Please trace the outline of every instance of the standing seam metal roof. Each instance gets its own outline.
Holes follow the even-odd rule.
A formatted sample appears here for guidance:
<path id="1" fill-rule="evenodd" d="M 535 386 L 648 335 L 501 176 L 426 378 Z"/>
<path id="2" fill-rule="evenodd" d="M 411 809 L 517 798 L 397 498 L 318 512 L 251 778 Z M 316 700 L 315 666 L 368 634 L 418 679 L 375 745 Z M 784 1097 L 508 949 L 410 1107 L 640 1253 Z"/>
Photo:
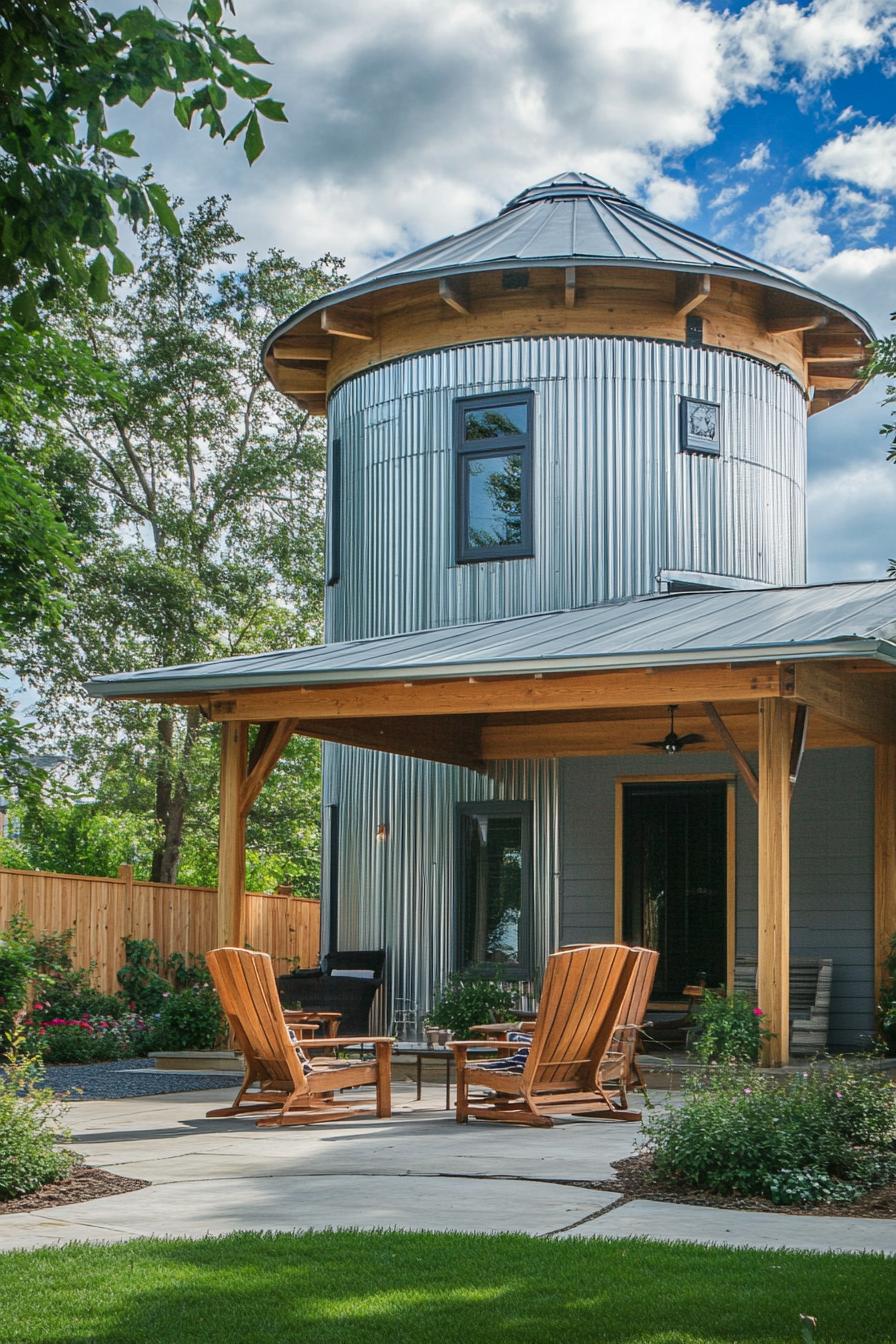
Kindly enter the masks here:
<path id="1" fill-rule="evenodd" d="M 88 684 L 89 693 L 102 697 L 194 692 L 211 694 L 252 687 L 323 684 L 355 681 L 622 668 L 640 666 L 848 656 L 877 657 L 896 665 L 896 581 L 885 580 L 804 587 L 672 594 L 417 632 L 98 678 Z"/>
<path id="2" fill-rule="evenodd" d="M 452 235 L 375 268 L 343 288 L 310 303 L 280 325 L 265 341 L 265 353 L 276 337 L 316 311 L 387 288 L 419 280 L 486 270 L 526 266 L 560 266 L 572 263 L 716 273 L 761 284 L 824 304 L 855 322 L 872 338 L 873 332 L 863 318 L 845 306 L 824 297 L 787 273 L 749 258 L 660 217 L 602 181 L 580 172 L 565 172 L 530 187 L 511 200 L 496 217 L 457 235 Z"/>

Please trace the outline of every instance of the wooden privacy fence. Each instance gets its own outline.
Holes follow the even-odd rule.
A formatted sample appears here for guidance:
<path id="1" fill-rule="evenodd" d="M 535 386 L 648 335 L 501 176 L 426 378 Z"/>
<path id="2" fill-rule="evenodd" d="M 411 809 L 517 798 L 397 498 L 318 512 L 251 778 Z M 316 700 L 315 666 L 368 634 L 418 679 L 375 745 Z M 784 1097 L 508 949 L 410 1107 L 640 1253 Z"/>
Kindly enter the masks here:
<path id="1" fill-rule="evenodd" d="M 135 881 L 130 866 L 123 865 L 117 878 L 100 877 L 0 868 L 0 929 L 20 910 L 39 932 L 74 929 L 73 954 L 77 965 L 95 964 L 97 986 L 107 993 L 118 989 L 116 973 L 124 962 L 123 937 L 155 939 L 164 957 L 173 952 L 205 954 L 217 944 L 217 889 Z M 319 954 L 320 902 L 283 894 L 246 893 L 246 940 L 253 948 L 271 954 L 278 974 L 297 962 L 303 968 L 317 964 Z"/>

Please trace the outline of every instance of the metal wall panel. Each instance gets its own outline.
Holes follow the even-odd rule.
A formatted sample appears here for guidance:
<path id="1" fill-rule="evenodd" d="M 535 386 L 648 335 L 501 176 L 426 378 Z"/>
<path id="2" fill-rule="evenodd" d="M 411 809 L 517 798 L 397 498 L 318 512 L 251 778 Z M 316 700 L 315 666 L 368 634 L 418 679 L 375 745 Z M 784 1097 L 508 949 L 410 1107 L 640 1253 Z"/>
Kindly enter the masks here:
<path id="1" fill-rule="evenodd" d="M 357 375 L 337 389 L 329 404 L 330 433 L 342 443 L 342 580 L 327 591 L 327 640 L 346 640 L 601 602 L 656 591 L 660 569 L 708 572 L 785 586 L 805 582 L 806 405 L 794 379 L 747 356 L 651 341 L 590 337 L 542 337 L 467 345 L 411 356 Z M 534 558 L 455 565 L 452 412 L 456 397 L 525 388 L 534 390 Z M 721 457 L 678 452 L 678 408 L 681 395 L 719 402 L 722 408 Z"/>
<path id="2" fill-rule="evenodd" d="M 453 967 L 455 928 L 455 893 L 456 815 L 458 802 L 486 800 L 533 801 L 534 958 L 539 968 L 558 943 L 558 864 L 557 761 L 500 763 L 486 777 L 465 769 L 328 744 L 325 748 L 325 803 L 338 802 L 340 813 L 339 840 L 339 947 L 344 948 L 387 948 L 387 991 L 380 1004 L 378 1028 L 414 1037 L 437 989 Z M 389 837 L 377 840 L 377 827 L 386 824 Z M 322 946 L 328 946 L 328 929 L 322 929 Z"/>

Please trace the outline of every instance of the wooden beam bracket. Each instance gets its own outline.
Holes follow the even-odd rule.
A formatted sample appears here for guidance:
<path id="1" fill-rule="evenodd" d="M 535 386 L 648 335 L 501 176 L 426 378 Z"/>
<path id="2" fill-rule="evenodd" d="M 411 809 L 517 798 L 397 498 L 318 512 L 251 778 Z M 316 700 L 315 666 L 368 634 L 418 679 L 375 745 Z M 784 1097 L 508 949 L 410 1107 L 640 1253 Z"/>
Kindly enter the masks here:
<path id="1" fill-rule="evenodd" d="M 795 786 L 798 779 L 806 747 L 809 713 L 809 706 L 799 702 L 796 706 L 790 760 L 790 777 L 791 791 Z"/>
<path id="2" fill-rule="evenodd" d="M 564 303 L 566 308 L 570 309 L 574 307 L 576 302 L 576 268 L 572 266 L 565 268 L 564 281 Z"/>
<path id="3" fill-rule="evenodd" d="M 706 701 L 703 706 L 705 713 L 733 759 L 739 772 L 754 801 L 758 804 L 759 798 L 759 787 L 757 775 L 713 704 Z"/>
<path id="4" fill-rule="evenodd" d="M 711 289 L 711 280 L 708 274 L 698 275 L 680 275 L 676 282 L 676 287 L 674 305 L 676 316 L 682 317 L 687 315 L 699 306 L 709 297 Z"/>
<path id="5" fill-rule="evenodd" d="M 332 335 L 361 340 L 372 340 L 374 335 L 372 318 L 369 312 L 358 309 L 350 309 L 343 305 L 339 305 L 324 310 L 321 314 L 321 327 L 323 332 Z"/>
<path id="6" fill-rule="evenodd" d="M 439 279 L 439 296 L 445 304 L 459 314 L 465 316 L 472 315 L 469 280 L 464 277 L 456 277 L 451 279 L 443 278 Z"/>

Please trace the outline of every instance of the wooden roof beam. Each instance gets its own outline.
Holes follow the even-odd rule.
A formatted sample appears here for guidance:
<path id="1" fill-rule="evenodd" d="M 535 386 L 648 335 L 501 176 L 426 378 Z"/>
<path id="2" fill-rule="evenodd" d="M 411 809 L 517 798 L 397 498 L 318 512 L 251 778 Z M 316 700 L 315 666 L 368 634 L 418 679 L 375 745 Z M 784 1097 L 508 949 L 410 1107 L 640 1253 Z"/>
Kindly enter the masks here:
<path id="1" fill-rule="evenodd" d="M 272 351 L 274 358 L 280 362 L 287 363 L 302 361 L 321 362 L 326 363 L 333 356 L 333 338 L 327 335 L 289 334 L 277 339 L 273 344 Z"/>
<path id="2" fill-rule="evenodd" d="M 368 311 L 340 305 L 326 309 L 321 313 L 321 327 L 324 332 L 330 335 L 360 340 L 372 340 L 374 333 L 372 316 Z"/>
<path id="3" fill-rule="evenodd" d="M 276 365 L 274 375 L 277 386 L 280 391 L 290 395 L 313 394 L 325 395 L 327 378 L 325 370 L 320 368 L 307 368 L 288 365 Z"/>
<path id="4" fill-rule="evenodd" d="M 675 316 L 685 316 L 702 304 L 709 297 L 711 290 L 711 280 L 708 274 L 699 275 L 681 275 L 677 277 L 674 304 Z"/>
<path id="5" fill-rule="evenodd" d="M 213 721 L 244 720 L 257 721 L 293 717 L 300 719 L 404 716 L 461 715 L 525 711 L 626 707 L 757 699 L 793 693 L 792 666 L 773 663 L 672 667 L 545 675 L 420 680 L 416 683 L 376 681 L 356 684 L 280 687 L 230 692 L 209 698 L 207 712 Z"/>
<path id="6" fill-rule="evenodd" d="M 471 315 L 471 304 L 469 280 L 464 277 L 456 277 L 452 279 L 443 278 L 439 280 L 439 296 L 446 305 L 460 315 L 467 316 Z"/>
<path id="7" fill-rule="evenodd" d="M 823 314 L 792 313 L 768 315 L 765 320 L 765 328 L 769 334 L 785 334 L 805 332 L 818 330 L 827 326 L 829 320 L 827 316 Z"/>
<path id="8" fill-rule="evenodd" d="M 896 676 L 885 678 L 866 678 L 829 663 L 811 662 L 796 665 L 794 671 L 794 691 L 796 698 L 826 717 L 846 727 L 869 741 L 884 744 L 896 743 Z"/>
<path id="9" fill-rule="evenodd" d="M 837 339 L 830 335 L 822 335 L 814 338 L 808 336 L 804 342 L 806 362 L 810 364 L 820 361 L 855 362 L 865 358 L 865 345 L 857 338 L 843 338 Z"/>

